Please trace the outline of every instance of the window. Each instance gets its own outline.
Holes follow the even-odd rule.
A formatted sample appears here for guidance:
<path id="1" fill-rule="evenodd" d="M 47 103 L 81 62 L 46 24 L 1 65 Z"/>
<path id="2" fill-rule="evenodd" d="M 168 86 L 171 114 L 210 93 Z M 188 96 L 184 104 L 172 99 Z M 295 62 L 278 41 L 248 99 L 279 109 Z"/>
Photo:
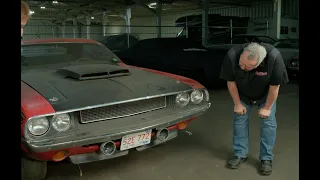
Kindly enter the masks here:
<path id="1" fill-rule="evenodd" d="M 38 46 L 37 48 L 33 48 L 29 46 L 30 47 L 22 47 L 21 50 L 21 55 L 22 53 L 24 57 L 29 57 L 46 56 L 56 56 L 65 54 L 67 52 L 66 48 L 62 47 L 59 47 L 55 45 L 51 45 L 47 46 Z"/>
<path id="2" fill-rule="evenodd" d="M 275 42 L 275 40 L 269 37 L 265 36 L 257 36 L 257 39 L 261 42 L 272 44 L 276 43 Z"/>
<path id="3" fill-rule="evenodd" d="M 274 46 L 277 48 L 282 48 L 295 49 L 299 49 L 299 41 L 281 41 L 276 45 Z"/>
<path id="4" fill-rule="evenodd" d="M 283 34 L 287 35 L 288 33 L 288 29 L 290 29 L 286 26 L 281 26 L 280 33 L 281 34 Z"/>
<path id="5" fill-rule="evenodd" d="M 235 44 L 242 44 L 250 42 L 247 38 L 248 37 L 242 36 L 234 36 L 232 40 L 232 43 Z"/>
<path id="6" fill-rule="evenodd" d="M 233 44 L 241 44 L 245 43 L 254 42 L 260 43 L 262 42 L 272 44 L 276 43 L 275 42 L 275 40 L 267 36 L 235 36 L 233 39 Z"/>
<path id="7" fill-rule="evenodd" d="M 217 34 L 210 37 L 208 41 L 208 44 L 230 44 L 231 42 L 231 40 L 230 33 L 220 33 L 222 34 Z"/>
<path id="8" fill-rule="evenodd" d="M 186 28 L 184 28 L 179 32 L 178 37 L 184 37 L 185 39 L 186 35 Z"/>
<path id="9" fill-rule="evenodd" d="M 48 43 L 46 44 L 22 45 L 21 48 L 21 67 L 34 65 L 41 66 L 45 66 L 51 64 L 56 64 L 77 62 L 84 61 L 103 61 L 109 63 L 116 64 L 120 60 L 108 49 L 104 46 L 96 44 L 90 43 Z"/>

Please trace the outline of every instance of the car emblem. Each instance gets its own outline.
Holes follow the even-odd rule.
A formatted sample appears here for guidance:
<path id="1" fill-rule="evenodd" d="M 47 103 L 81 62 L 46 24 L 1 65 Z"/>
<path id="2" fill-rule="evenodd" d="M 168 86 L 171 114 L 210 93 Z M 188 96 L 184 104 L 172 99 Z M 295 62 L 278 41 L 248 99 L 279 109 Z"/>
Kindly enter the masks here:
<path id="1" fill-rule="evenodd" d="M 53 97 L 48 100 L 55 102 L 59 100 L 57 97 Z"/>

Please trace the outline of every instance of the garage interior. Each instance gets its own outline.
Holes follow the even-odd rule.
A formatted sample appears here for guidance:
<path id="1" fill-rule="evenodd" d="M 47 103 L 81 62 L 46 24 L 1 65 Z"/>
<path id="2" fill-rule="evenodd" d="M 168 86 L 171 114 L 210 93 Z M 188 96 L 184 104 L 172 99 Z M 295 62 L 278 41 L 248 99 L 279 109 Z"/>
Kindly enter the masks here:
<path id="1" fill-rule="evenodd" d="M 201 32 L 201 41 L 204 46 L 208 46 L 208 39 L 211 29 L 227 28 L 232 30 L 246 28 L 247 34 L 261 34 L 282 39 L 299 39 L 299 0 L 178 0 L 62 0 L 58 1 L 26 0 L 30 7 L 31 18 L 25 28 L 23 39 L 58 38 L 85 38 L 100 41 L 106 37 L 124 34 L 127 39 L 125 47 L 129 48 L 133 46 L 130 42 L 132 36 L 139 40 L 158 38 L 176 37 L 182 32 L 183 28 L 176 25 L 176 20 L 182 17 L 193 15 L 201 15 L 202 19 Z M 267 178 L 258 174 L 259 132 L 259 121 L 258 114 L 253 111 L 250 118 L 250 145 L 249 160 L 237 170 L 231 170 L 225 167 L 227 160 L 232 154 L 232 119 L 233 103 L 226 89 L 211 89 L 210 94 L 211 107 L 208 112 L 196 120 L 177 138 L 163 146 L 140 152 L 134 152 L 124 157 L 86 164 L 75 165 L 66 161 L 58 163 L 50 163 L 47 180 L 74 180 L 79 179 L 102 180 L 187 180 L 196 179 L 207 180 L 211 179 L 218 180 L 242 180 L 253 179 L 258 180 Z M 298 94 L 299 86 L 296 82 L 292 82 L 280 88 L 280 93 L 277 104 L 277 120 L 278 126 L 276 144 L 274 149 L 275 157 L 273 165 L 273 173 L 269 178 L 276 180 L 298 180 L 299 174 L 299 98 Z M 221 27 L 208 25 L 208 17 L 211 13 L 226 16 L 249 17 L 248 27 L 233 27 L 231 21 L 228 26 Z M 116 43 L 117 39 L 113 39 Z"/>

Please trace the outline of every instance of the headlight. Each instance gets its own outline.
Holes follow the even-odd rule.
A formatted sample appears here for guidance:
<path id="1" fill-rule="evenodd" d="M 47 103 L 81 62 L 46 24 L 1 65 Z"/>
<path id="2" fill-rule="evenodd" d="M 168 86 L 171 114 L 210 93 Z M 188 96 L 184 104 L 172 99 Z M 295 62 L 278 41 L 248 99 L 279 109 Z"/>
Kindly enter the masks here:
<path id="1" fill-rule="evenodd" d="M 299 67 L 299 59 L 293 59 L 290 64 L 292 67 Z"/>
<path id="2" fill-rule="evenodd" d="M 198 90 L 194 90 L 191 94 L 191 102 L 195 103 L 193 104 L 198 104 L 202 102 L 204 96 L 203 95 L 202 91 Z"/>
<path id="3" fill-rule="evenodd" d="M 53 128 L 59 132 L 61 131 L 65 131 L 69 129 L 71 126 L 71 119 L 69 115 L 67 114 L 61 114 L 53 116 L 52 120 L 52 124 Z"/>
<path id="4" fill-rule="evenodd" d="M 181 93 L 183 94 L 178 94 L 176 97 L 176 102 L 180 107 L 184 107 L 185 106 L 189 103 L 190 99 L 190 95 L 187 93 Z"/>
<path id="5" fill-rule="evenodd" d="M 28 120 L 27 124 L 29 132 L 34 135 L 37 136 L 43 135 L 44 134 L 48 131 L 49 127 L 49 122 L 46 117 L 42 117 L 40 118 L 36 118 Z"/>
<path id="6" fill-rule="evenodd" d="M 209 101 L 210 99 L 209 93 L 207 89 L 204 90 L 206 101 Z"/>

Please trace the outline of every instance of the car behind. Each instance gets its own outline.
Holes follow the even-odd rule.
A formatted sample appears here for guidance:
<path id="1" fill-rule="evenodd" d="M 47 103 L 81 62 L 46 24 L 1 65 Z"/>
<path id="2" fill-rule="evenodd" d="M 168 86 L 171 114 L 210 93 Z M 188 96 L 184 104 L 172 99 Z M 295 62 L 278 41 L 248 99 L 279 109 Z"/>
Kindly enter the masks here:
<path id="1" fill-rule="evenodd" d="M 225 86 L 226 82 L 219 78 L 222 62 L 228 49 L 216 49 L 212 50 L 204 47 L 200 42 L 185 38 L 156 38 L 154 39 L 149 39 L 141 40 L 133 46 L 120 52 L 116 52 L 116 55 L 127 64 L 142 67 L 163 71 L 195 79 L 205 86 L 212 88 Z"/>
<path id="2" fill-rule="evenodd" d="M 289 61 L 287 68 L 288 73 L 289 75 L 289 79 L 292 80 L 298 80 L 299 82 L 299 57 L 295 57 L 290 60 L 292 61 Z"/>

